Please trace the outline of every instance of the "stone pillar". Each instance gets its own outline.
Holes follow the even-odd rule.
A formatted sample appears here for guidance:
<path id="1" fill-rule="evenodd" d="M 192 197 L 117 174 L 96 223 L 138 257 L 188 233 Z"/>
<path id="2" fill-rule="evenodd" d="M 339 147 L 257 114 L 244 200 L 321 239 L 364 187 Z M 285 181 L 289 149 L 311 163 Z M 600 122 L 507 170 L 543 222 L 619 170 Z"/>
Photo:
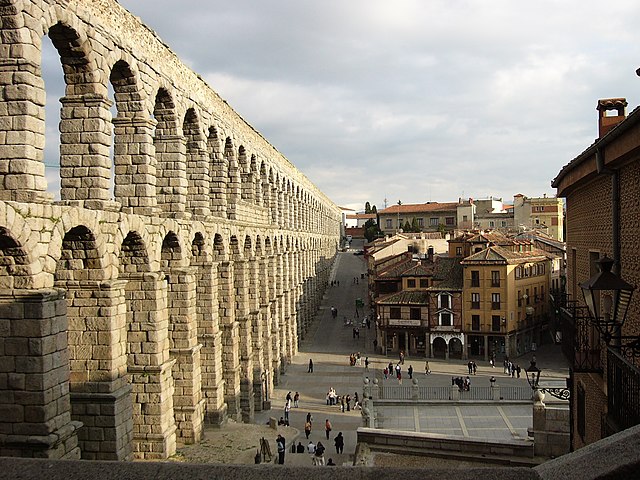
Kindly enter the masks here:
<path id="1" fill-rule="evenodd" d="M 224 156 L 221 143 L 217 139 L 210 141 L 210 160 L 212 173 L 210 194 L 212 215 L 221 218 L 227 218 L 227 193 L 228 171 L 228 166 L 226 157 Z"/>
<path id="2" fill-rule="evenodd" d="M 62 103 L 60 125 L 60 154 L 61 200 L 81 201 L 85 208 L 104 209 L 105 203 L 111 200 L 113 194 L 110 190 L 111 176 L 111 160 L 110 156 L 111 134 L 111 116 L 110 109 L 112 102 L 98 94 L 88 94 L 66 96 L 60 99 Z"/>
<path id="3" fill-rule="evenodd" d="M 270 326 L 270 347 L 272 360 L 270 364 L 271 368 L 272 378 L 273 385 L 278 385 L 280 372 L 281 346 L 281 335 L 278 308 L 278 274 L 277 265 L 278 263 L 276 255 L 270 255 L 268 259 L 268 277 L 269 281 L 264 283 L 269 283 L 269 299 L 268 322 Z"/>
<path id="4" fill-rule="evenodd" d="M 486 335 L 483 336 L 484 344 L 484 361 L 488 361 L 489 359 L 489 349 L 488 336 Z"/>
<path id="5" fill-rule="evenodd" d="M 131 396 L 131 386 L 126 379 L 127 361 L 127 339 L 125 289 L 126 281 L 114 280 L 102 282 L 86 281 L 66 282 L 68 330 L 72 419 L 85 424 L 78 434 L 79 443 L 83 459 L 98 460 L 130 460 L 134 457 L 132 451 L 133 429 L 133 410 Z"/>
<path id="6" fill-rule="evenodd" d="M 176 360 L 172 368 L 174 383 L 173 403 L 178 437 L 184 443 L 197 443 L 201 439 L 203 430 L 204 406 L 205 402 L 202 395 L 201 384 L 201 362 L 200 353 L 202 345 L 197 342 L 196 288 L 195 267 L 179 268 L 173 267 L 168 273 L 168 302 L 170 353 L 172 359 Z"/>
<path id="7" fill-rule="evenodd" d="M 70 372 L 68 360 L 66 305 L 63 290 L 16 290 L 0 291 L 0 331 L 2 335 L 2 348 L 0 352 L 0 428 L 2 440 L 0 444 L 0 455 L 56 459 L 79 459 L 81 454 L 78 444 L 77 432 L 82 423 L 71 420 L 69 385 Z"/>
<path id="8" fill-rule="evenodd" d="M 47 185 L 43 160 L 44 155 L 45 133 L 44 108 L 46 99 L 43 80 L 40 73 L 41 52 L 28 44 L 28 48 L 10 49 L 31 58 L 8 58 L 9 50 L 4 53 L 0 69 L 0 88 L 3 93 L 4 110 L 0 115 L 0 133 L 3 139 L 0 146 L 0 199 L 7 201 L 30 202 L 43 202 L 52 200 L 52 195 L 47 193 Z M 19 37 L 25 41 L 32 41 L 31 37 L 22 32 L 23 27 L 15 25 L 12 30 L 8 21 L 2 28 L 5 35 L 11 35 L 16 42 Z"/>
<path id="9" fill-rule="evenodd" d="M 186 149 L 186 141 L 184 137 L 177 135 L 167 134 L 163 135 L 156 135 L 154 142 L 156 152 L 157 168 L 157 204 L 164 215 L 180 218 L 189 218 L 186 211 L 188 184 L 186 173 L 186 163 L 185 159 Z"/>
<path id="10" fill-rule="evenodd" d="M 226 405 L 224 401 L 224 384 L 222 370 L 222 334 L 219 324 L 218 299 L 218 266 L 217 262 L 201 261 L 197 259 L 191 263 L 198 268 L 196 283 L 196 296 L 198 335 L 198 342 L 202 344 L 201 355 L 201 363 L 202 389 L 205 402 L 205 422 L 220 426 L 226 418 Z"/>
<path id="11" fill-rule="evenodd" d="M 233 264 L 228 261 L 222 261 L 219 266 L 219 305 L 220 323 L 222 330 L 222 360 L 224 384 L 224 395 L 227 406 L 227 415 L 234 420 L 240 421 L 240 378 L 239 355 L 239 326 L 235 318 L 235 302 L 234 273 Z"/>
<path id="12" fill-rule="evenodd" d="M 284 373 L 288 363 L 287 359 L 288 341 L 288 331 L 285 319 L 286 299 L 284 288 L 284 254 L 278 254 L 276 258 L 276 309 L 275 320 L 278 326 L 280 353 L 279 363 L 280 373 Z"/>
<path id="13" fill-rule="evenodd" d="M 133 443 L 134 459 L 164 459 L 174 454 L 176 450 L 176 430 L 174 414 L 173 396 L 174 388 L 172 370 L 175 360 L 170 360 L 167 306 L 167 286 L 162 273 L 121 274 L 120 277 L 127 280 L 125 291 L 128 330 L 127 341 L 128 356 L 127 368 L 132 388 L 134 431 Z"/>
<path id="14" fill-rule="evenodd" d="M 225 155 L 227 159 L 228 165 L 227 201 L 227 215 L 229 219 L 237 219 L 237 205 L 241 198 L 241 190 L 240 169 L 236 155 L 232 148 L 230 149 L 226 149 Z"/>
<path id="15" fill-rule="evenodd" d="M 250 312 L 252 329 L 253 378 L 253 389 L 254 411 L 262 411 L 263 403 L 265 384 L 264 380 L 265 374 L 265 365 L 269 365 L 267 360 L 269 348 L 267 343 L 269 338 L 265 335 L 266 327 L 266 312 L 268 293 L 266 285 L 266 267 L 264 257 L 255 257 L 249 263 Z"/>
<path id="16" fill-rule="evenodd" d="M 235 314 L 239 329 L 240 381 L 240 405 L 243 421 L 248 422 L 252 422 L 254 415 L 253 382 L 252 325 L 252 319 L 250 309 L 250 275 L 249 262 L 244 259 L 236 258 L 233 263 L 234 269 L 234 279 L 236 299 L 236 310 Z"/>
<path id="17" fill-rule="evenodd" d="M 211 178 L 206 150 L 202 146 L 200 141 L 191 141 L 187 150 L 186 169 L 188 182 L 187 211 L 194 215 L 203 216 L 207 216 L 211 214 L 210 201 L 209 196 L 211 184 Z"/>
<path id="18" fill-rule="evenodd" d="M 130 118 L 118 117 L 113 119 L 115 131 L 114 159 L 115 167 L 115 198 L 122 206 L 123 212 L 145 215 L 154 215 L 158 213 L 156 197 L 156 155 L 153 140 L 153 134 L 157 121 L 150 118 Z"/>

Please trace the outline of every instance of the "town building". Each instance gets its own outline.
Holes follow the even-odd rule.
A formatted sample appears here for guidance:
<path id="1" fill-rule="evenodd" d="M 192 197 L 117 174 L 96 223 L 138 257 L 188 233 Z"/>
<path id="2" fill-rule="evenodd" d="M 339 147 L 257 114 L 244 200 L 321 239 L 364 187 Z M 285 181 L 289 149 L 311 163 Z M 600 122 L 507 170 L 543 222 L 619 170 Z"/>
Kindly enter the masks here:
<path id="1" fill-rule="evenodd" d="M 549 290 L 550 269 L 551 261 L 547 253 L 534 247 L 531 241 L 514 240 L 495 232 L 467 232 L 450 241 L 450 256 L 460 258 L 463 269 L 463 285 L 464 299 L 462 308 L 464 315 L 463 331 L 467 333 L 467 342 L 470 356 L 478 356 L 485 359 L 516 356 L 535 349 L 541 342 L 548 325 L 548 302 L 545 297 Z"/>
<path id="2" fill-rule="evenodd" d="M 462 325 L 462 271 L 458 260 L 431 254 L 425 259 L 416 259 L 409 253 L 389 258 L 390 266 L 382 271 L 376 276 L 374 284 L 374 302 L 376 310 L 376 336 L 380 352 L 385 354 L 402 352 L 407 355 L 447 359 L 452 358 L 467 358 Z"/>
<path id="3" fill-rule="evenodd" d="M 566 201 L 567 245 L 567 271 L 566 296 L 563 291 L 554 292 L 561 330 L 564 351 L 571 364 L 570 386 L 572 398 L 572 448 L 578 449 L 609 435 L 640 423 L 640 373 L 639 366 L 640 302 L 637 292 L 631 297 L 624 324 L 620 327 L 619 309 L 611 309 L 614 316 L 605 323 L 607 300 L 617 296 L 601 294 L 592 305 L 602 307 L 603 313 L 597 317 L 587 309 L 581 285 L 597 273 L 597 262 L 605 256 L 613 259 L 613 272 L 632 286 L 640 287 L 640 259 L 637 246 L 640 235 L 639 192 L 640 176 L 640 108 L 625 117 L 626 100 L 621 98 L 598 100 L 599 134 L 595 142 L 561 169 L 551 184 Z M 613 325 L 616 320 L 618 333 L 607 343 L 602 334 L 607 324 Z"/>
<path id="4" fill-rule="evenodd" d="M 564 204 L 562 198 L 542 196 L 544 197 L 529 198 L 521 194 L 514 195 L 513 212 L 513 217 L 514 227 L 519 231 L 531 230 L 540 231 L 559 241 L 564 241 Z"/>
<path id="5" fill-rule="evenodd" d="M 436 202 L 430 202 L 422 204 L 396 204 L 378 212 L 379 226 L 382 232 L 386 234 L 394 234 L 402 231 L 407 223 L 413 228 L 426 232 L 451 232 L 458 229 L 458 211 L 469 222 L 472 218 L 472 207 L 469 202 L 460 200 L 459 202 L 440 203 Z M 465 210 L 469 211 L 463 214 Z"/>
<path id="6" fill-rule="evenodd" d="M 546 235 L 553 239 L 562 242 L 564 238 L 564 204 L 562 198 L 546 197 L 528 197 L 521 194 L 514 195 L 513 204 L 505 204 L 501 198 L 490 197 L 485 199 L 460 199 L 456 202 L 443 203 L 433 202 L 422 204 L 400 204 L 391 206 L 378 213 L 380 229 L 387 235 L 407 230 L 430 232 L 438 231 L 456 234 L 461 231 L 474 230 L 492 230 L 507 234 L 513 234 L 531 231 Z"/>

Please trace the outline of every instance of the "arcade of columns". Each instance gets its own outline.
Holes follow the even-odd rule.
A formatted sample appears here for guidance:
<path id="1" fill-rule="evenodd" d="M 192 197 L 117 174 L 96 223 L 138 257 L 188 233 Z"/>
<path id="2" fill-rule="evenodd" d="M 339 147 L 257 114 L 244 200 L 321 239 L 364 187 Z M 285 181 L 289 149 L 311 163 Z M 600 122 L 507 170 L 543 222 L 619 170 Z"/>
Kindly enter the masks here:
<path id="1" fill-rule="evenodd" d="M 221 425 L 227 417 L 248 422 L 264 404 L 309 326 L 324 291 L 339 240 L 340 209 L 190 70 L 142 23 L 112 0 L 7 1 L 1 10 L 0 113 L 0 455 L 124 460 L 166 458 L 175 452 L 176 442 L 198 442 L 205 423 Z M 60 202 L 48 194 L 44 166 L 45 92 L 41 69 L 42 42 L 48 37 L 58 51 L 66 87 L 60 110 Z M 116 98 L 109 99 L 109 83 Z"/>

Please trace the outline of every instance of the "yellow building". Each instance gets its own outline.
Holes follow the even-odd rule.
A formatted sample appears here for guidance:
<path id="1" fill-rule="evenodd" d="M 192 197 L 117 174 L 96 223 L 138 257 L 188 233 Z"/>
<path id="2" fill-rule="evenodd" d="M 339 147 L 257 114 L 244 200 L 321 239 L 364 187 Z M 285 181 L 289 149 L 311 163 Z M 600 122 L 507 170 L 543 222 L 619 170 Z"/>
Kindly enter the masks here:
<path id="1" fill-rule="evenodd" d="M 459 238 L 453 241 L 451 246 L 454 251 L 471 253 L 462 260 L 463 272 L 463 302 L 464 330 L 467 336 L 468 355 L 501 361 L 503 356 L 513 357 L 535 349 L 540 343 L 547 328 L 548 298 L 550 280 L 551 260 L 547 253 L 533 247 L 529 241 L 515 241 L 502 237 L 498 246 L 492 242 L 483 244 L 480 240 L 488 238 L 477 235 L 465 239 L 461 248 Z"/>

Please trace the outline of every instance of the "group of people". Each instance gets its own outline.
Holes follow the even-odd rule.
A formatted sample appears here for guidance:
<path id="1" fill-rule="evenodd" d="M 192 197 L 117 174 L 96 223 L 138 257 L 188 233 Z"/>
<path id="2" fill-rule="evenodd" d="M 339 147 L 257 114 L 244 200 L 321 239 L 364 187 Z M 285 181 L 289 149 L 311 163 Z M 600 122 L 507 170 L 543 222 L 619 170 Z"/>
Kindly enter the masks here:
<path id="1" fill-rule="evenodd" d="M 517 378 L 520 378 L 521 371 L 521 367 L 513 362 L 508 359 L 510 358 L 506 357 L 505 358 L 503 365 L 504 373 L 505 373 L 513 378 L 517 376 Z"/>
<path id="2" fill-rule="evenodd" d="M 470 360 L 467 365 L 469 375 L 473 374 L 474 375 L 476 374 L 477 370 L 477 365 L 475 361 L 471 360 Z"/>
<path id="3" fill-rule="evenodd" d="M 402 371 L 401 362 L 398 362 L 395 366 L 395 368 L 391 362 L 384 368 L 383 373 L 385 380 L 391 377 L 391 376 L 395 376 L 399 383 L 402 384 Z M 412 365 L 409 365 L 407 372 L 409 379 L 413 379 L 413 373 L 414 371 Z"/>
<path id="4" fill-rule="evenodd" d="M 360 352 L 355 352 L 357 353 L 352 353 L 349 358 L 350 366 L 360 366 L 362 363 L 362 358 Z M 365 359 L 365 366 L 368 368 L 369 361 L 367 356 Z"/>
<path id="5" fill-rule="evenodd" d="M 326 405 L 332 406 L 336 405 L 340 407 L 342 412 L 348 411 L 352 411 L 351 403 L 353 400 L 353 410 L 361 409 L 358 392 L 354 392 L 354 396 L 352 398 L 350 394 L 342 395 L 338 395 L 333 387 L 331 387 L 327 393 L 326 398 Z"/>
<path id="6" fill-rule="evenodd" d="M 469 391 L 471 383 L 469 375 L 465 377 L 452 377 L 452 386 L 454 385 L 458 386 L 459 390 L 462 391 Z"/>

